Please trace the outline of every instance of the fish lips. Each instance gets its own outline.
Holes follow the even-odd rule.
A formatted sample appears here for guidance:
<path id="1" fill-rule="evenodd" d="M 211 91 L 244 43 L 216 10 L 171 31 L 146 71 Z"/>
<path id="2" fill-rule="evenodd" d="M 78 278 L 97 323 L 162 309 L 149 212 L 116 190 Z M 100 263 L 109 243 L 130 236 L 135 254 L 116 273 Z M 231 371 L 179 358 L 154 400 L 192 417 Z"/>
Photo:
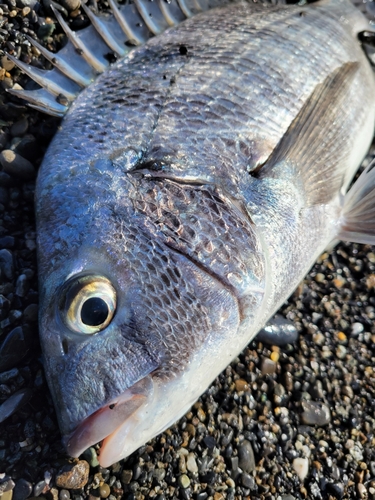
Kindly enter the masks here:
<path id="1" fill-rule="evenodd" d="M 67 452 L 70 456 L 77 457 L 81 455 L 87 448 L 103 440 L 100 452 L 99 461 L 100 465 L 104 467 L 108 466 L 116 461 L 116 453 L 120 455 L 122 450 L 117 450 L 122 444 L 126 438 L 127 433 L 135 426 L 138 420 L 137 413 L 149 405 L 153 398 L 154 392 L 154 383 L 151 375 L 148 375 L 129 388 L 123 393 L 106 404 L 81 422 L 74 431 L 64 438 L 64 442 Z"/>

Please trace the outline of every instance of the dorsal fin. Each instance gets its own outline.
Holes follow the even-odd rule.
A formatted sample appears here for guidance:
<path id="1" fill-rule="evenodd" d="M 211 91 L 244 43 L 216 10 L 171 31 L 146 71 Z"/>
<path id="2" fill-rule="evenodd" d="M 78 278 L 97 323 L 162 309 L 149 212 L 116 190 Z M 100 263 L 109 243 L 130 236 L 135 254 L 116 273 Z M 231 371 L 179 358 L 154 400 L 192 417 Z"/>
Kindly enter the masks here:
<path id="1" fill-rule="evenodd" d="M 44 71 L 24 63 L 9 54 L 8 56 L 18 67 L 40 85 L 43 89 L 29 91 L 11 89 L 7 91 L 27 101 L 29 105 L 51 115 L 58 116 L 64 115 L 81 88 L 88 86 L 96 77 L 100 73 L 104 72 L 109 65 L 108 54 L 113 53 L 119 57 L 124 57 L 134 46 L 143 44 L 151 37 L 161 33 L 170 26 L 175 26 L 190 16 L 213 7 L 226 4 L 229 0 L 160 0 L 134 0 L 134 2 L 119 6 L 115 0 L 108 0 L 113 15 L 105 14 L 96 14 L 88 7 L 82 3 L 81 7 L 92 23 L 89 27 L 77 32 L 72 31 L 59 12 L 53 9 L 55 16 L 68 37 L 68 44 L 57 54 L 51 53 L 39 43 L 31 38 L 26 38 L 55 66 L 52 70 Z"/>

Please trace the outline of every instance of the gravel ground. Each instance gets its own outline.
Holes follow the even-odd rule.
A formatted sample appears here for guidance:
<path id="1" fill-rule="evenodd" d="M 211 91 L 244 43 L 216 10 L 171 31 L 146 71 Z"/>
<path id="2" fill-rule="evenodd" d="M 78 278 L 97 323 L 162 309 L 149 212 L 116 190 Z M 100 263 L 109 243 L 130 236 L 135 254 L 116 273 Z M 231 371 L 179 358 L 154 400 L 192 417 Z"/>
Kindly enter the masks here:
<path id="1" fill-rule="evenodd" d="M 300 333 L 298 342 L 284 347 L 266 346 L 256 340 L 219 376 L 211 387 L 179 422 L 125 460 L 105 469 L 98 467 L 96 448 L 92 448 L 78 461 L 64 456 L 51 398 L 43 374 L 37 328 L 38 297 L 33 200 L 35 172 L 60 121 L 27 108 L 19 101 L 3 92 L 0 98 L 0 146 L 1 152 L 0 192 L 0 500 L 23 500 L 29 497 L 51 500 L 115 499 L 172 498 L 214 500 L 241 498 L 278 500 L 309 499 L 375 499 L 375 493 L 375 310 L 375 253 L 370 246 L 341 244 L 320 259 L 280 313 L 294 323 Z M 24 61 L 42 67 L 48 66 L 24 39 L 23 34 L 37 35 L 52 50 L 59 49 L 64 37 L 49 15 L 48 2 L 41 5 L 35 0 L 8 0 L 0 6 L 0 86 L 4 89 L 17 85 L 30 86 L 30 82 L 3 56 L 6 49 Z M 82 28 L 87 22 L 76 9 L 76 0 L 63 0 L 73 26 Z"/>

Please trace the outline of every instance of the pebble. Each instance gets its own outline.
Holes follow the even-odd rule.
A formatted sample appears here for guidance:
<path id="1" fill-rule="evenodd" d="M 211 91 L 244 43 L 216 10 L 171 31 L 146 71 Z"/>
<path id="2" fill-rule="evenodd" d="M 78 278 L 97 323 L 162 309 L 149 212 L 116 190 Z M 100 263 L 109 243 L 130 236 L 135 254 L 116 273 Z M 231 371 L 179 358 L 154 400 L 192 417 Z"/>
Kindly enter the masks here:
<path id="1" fill-rule="evenodd" d="M 254 478 L 249 474 L 245 473 L 242 473 L 240 477 L 241 484 L 246 488 L 251 489 L 255 489 L 256 485 Z"/>
<path id="2" fill-rule="evenodd" d="M 351 325 L 351 333 L 353 336 L 357 336 L 358 335 L 364 331 L 364 327 L 362 323 L 356 322 Z"/>
<path id="3" fill-rule="evenodd" d="M 63 6 L 68 12 L 74 11 L 78 9 L 80 5 L 80 0 L 59 0 L 59 4 Z"/>
<path id="4" fill-rule="evenodd" d="M 238 464 L 242 471 L 246 473 L 249 473 L 255 470 L 256 466 L 253 448 L 251 444 L 248 440 L 244 440 L 238 448 L 238 457 L 239 461 Z"/>
<path id="5" fill-rule="evenodd" d="M 0 372 L 6 371 L 12 368 L 18 364 L 28 353 L 30 346 L 30 340 L 24 331 L 22 327 L 16 327 L 8 334 L 3 343 L 0 347 Z"/>
<path id="6" fill-rule="evenodd" d="M 70 500 L 70 494 L 69 490 L 63 489 L 61 489 L 59 493 L 59 500 Z"/>
<path id="7" fill-rule="evenodd" d="M 262 375 L 272 374 L 276 373 L 277 365 L 274 361 L 269 358 L 265 357 L 262 358 L 261 367 L 261 371 Z"/>
<path id="8" fill-rule="evenodd" d="M 131 470 L 123 470 L 122 474 L 121 475 L 121 482 L 125 484 L 126 485 L 130 484 L 131 481 L 133 476 L 133 471 Z"/>
<path id="9" fill-rule="evenodd" d="M 22 118 L 22 119 L 13 124 L 10 130 L 11 135 L 14 137 L 18 137 L 23 136 L 27 132 L 29 124 L 27 118 Z"/>
<path id="10" fill-rule="evenodd" d="M 110 494 L 110 490 L 111 492 L 109 485 L 105 483 L 103 483 L 99 488 L 99 494 L 101 498 L 107 498 Z"/>
<path id="11" fill-rule="evenodd" d="M 18 391 L 8 398 L 5 402 L 0 405 L 0 423 L 9 417 L 21 408 L 28 402 L 32 395 L 32 389 L 26 388 Z"/>
<path id="12" fill-rule="evenodd" d="M 56 477 L 56 485 L 61 488 L 69 490 L 82 488 L 86 485 L 88 481 L 90 466 L 85 460 L 81 460 L 76 463 L 67 465 L 62 468 L 59 472 Z"/>
<path id="13" fill-rule="evenodd" d="M 30 287 L 29 281 L 26 275 L 25 274 L 21 274 L 17 279 L 16 285 L 16 289 L 15 293 L 20 297 L 25 297 Z"/>
<path id="14" fill-rule="evenodd" d="M 302 483 L 307 476 L 309 469 L 309 462 L 307 458 L 298 457 L 293 460 L 293 468 L 298 476 Z"/>
<path id="15" fill-rule="evenodd" d="M 13 500 L 26 500 L 30 495 L 32 491 L 32 484 L 28 481 L 22 478 L 16 481 L 15 487 L 13 491 Z"/>
<path id="16" fill-rule="evenodd" d="M 242 379 L 237 379 L 235 382 L 236 391 L 239 392 L 249 391 L 249 383 Z"/>
<path id="17" fill-rule="evenodd" d="M 0 153 L 0 162 L 3 168 L 4 172 L 19 178 L 23 180 L 27 180 L 35 177 L 35 170 L 32 164 L 28 160 L 24 158 L 20 155 L 11 150 L 5 150 Z"/>
<path id="18" fill-rule="evenodd" d="M 178 478 L 178 482 L 181 487 L 186 489 L 187 488 L 190 486 L 190 481 L 189 477 L 185 474 L 183 474 Z"/>
<path id="19" fill-rule="evenodd" d="M 307 401 L 303 401 L 302 404 L 303 412 L 301 416 L 303 423 L 309 425 L 314 425 L 323 426 L 328 424 L 331 420 L 331 415 L 329 407 L 325 404 L 320 402 Z"/>
<path id="20" fill-rule="evenodd" d="M 187 456 L 186 464 L 187 470 L 193 474 L 197 474 L 198 472 L 198 468 L 194 453 L 189 453 L 188 458 Z"/>
<path id="21" fill-rule="evenodd" d="M 14 266 L 12 253 L 9 250 L 5 249 L 1 249 L 0 252 L 0 268 L 2 275 L 3 275 L 10 281 L 12 281 L 14 276 Z"/>
<path id="22" fill-rule="evenodd" d="M 99 466 L 99 463 L 96 451 L 94 447 L 89 447 L 83 454 L 83 456 L 87 462 L 88 462 L 91 467 L 95 467 Z"/>
<path id="23" fill-rule="evenodd" d="M 0 496 L 1 500 L 12 500 L 13 494 L 13 490 L 9 490 L 5 492 Z"/>
<path id="24" fill-rule="evenodd" d="M 261 342 L 272 345 L 281 346 L 293 343 L 297 340 L 299 335 L 298 331 L 293 323 L 289 320 L 278 314 L 276 314 L 257 335 L 256 339 Z"/>
<path id="25" fill-rule="evenodd" d="M 8 58 L 5 54 L 1 59 L 1 67 L 5 69 L 6 71 L 10 71 L 15 67 L 15 63 L 9 59 Z"/>

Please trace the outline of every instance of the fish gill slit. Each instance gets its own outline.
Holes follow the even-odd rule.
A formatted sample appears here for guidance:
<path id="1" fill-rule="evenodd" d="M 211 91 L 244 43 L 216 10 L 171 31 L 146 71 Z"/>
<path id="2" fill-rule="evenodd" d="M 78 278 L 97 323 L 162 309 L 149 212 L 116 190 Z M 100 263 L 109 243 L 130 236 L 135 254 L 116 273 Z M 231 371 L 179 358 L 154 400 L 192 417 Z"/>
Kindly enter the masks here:
<path id="1" fill-rule="evenodd" d="M 190 255 L 187 254 L 179 250 L 170 244 L 163 241 L 163 245 L 167 247 L 171 251 L 183 257 L 193 264 L 193 265 L 216 281 L 229 292 L 236 302 L 240 317 L 243 317 L 243 313 L 240 301 L 237 293 L 235 287 L 231 285 L 227 282 L 222 279 L 218 274 L 214 272 L 203 264 Z"/>

